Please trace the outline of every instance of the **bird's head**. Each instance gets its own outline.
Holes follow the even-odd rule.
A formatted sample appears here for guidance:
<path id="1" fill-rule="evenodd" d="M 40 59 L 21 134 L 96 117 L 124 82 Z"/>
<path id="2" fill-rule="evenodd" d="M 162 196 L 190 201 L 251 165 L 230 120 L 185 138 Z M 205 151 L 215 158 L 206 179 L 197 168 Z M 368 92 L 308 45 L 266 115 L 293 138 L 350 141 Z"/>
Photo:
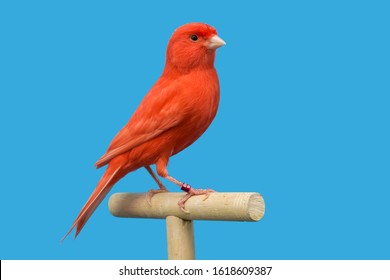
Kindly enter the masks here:
<path id="1" fill-rule="evenodd" d="M 173 34 L 168 44 L 166 58 L 166 64 L 183 71 L 187 71 L 194 68 L 201 67 L 213 67 L 216 49 L 226 44 L 218 35 L 215 28 L 209 25 L 202 23 L 189 23 L 177 28 Z"/>

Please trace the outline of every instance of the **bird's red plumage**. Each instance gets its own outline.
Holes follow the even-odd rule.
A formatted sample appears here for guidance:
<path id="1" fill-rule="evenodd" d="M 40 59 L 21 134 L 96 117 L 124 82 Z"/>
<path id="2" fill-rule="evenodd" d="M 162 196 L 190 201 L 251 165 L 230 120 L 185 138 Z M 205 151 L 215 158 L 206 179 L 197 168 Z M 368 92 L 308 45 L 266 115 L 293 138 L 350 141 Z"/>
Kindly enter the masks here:
<path id="1" fill-rule="evenodd" d="M 108 164 L 107 170 L 94 191 L 65 237 L 76 227 L 76 237 L 88 219 L 110 190 L 115 183 L 128 173 L 142 167 L 156 164 L 158 173 L 161 177 L 167 174 L 166 167 L 169 157 L 181 151 L 190 145 L 204 133 L 216 115 L 219 101 L 219 83 L 217 74 L 214 67 L 215 49 L 208 49 L 207 45 L 210 38 L 216 34 L 216 30 L 211 26 L 201 23 L 193 23 L 182 26 L 175 31 L 168 44 L 166 58 L 166 64 L 162 75 L 144 98 L 128 122 L 113 139 L 105 155 L 99 159 L 96 164 L 97 168 Z M 189 38 L 194 34 L 198 36 L 196 43 Z"/>

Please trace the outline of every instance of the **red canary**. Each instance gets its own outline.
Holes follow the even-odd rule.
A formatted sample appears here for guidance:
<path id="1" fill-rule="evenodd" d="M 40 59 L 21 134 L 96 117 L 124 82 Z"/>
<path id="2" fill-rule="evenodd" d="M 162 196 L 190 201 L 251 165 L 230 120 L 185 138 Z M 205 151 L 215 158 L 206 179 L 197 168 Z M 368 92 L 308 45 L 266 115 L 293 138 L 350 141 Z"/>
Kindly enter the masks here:
<path id="1" fill-rule="evenodd" d="M 214 67 L 216 49 L 226 43 L 217 34 L 216 29 L 209 25 L 202 23 L 190 23 L 177 28 L 169 41 L 166 53 L 166 62 L 163 73 L 142 101 L 128 122 L 113 139 L 105 155 L 100 158 L 96 164 L 97 169 L 108 164 L 107 169 L 66 235 L 64 240 L 76 226 L 76 238 L 92 214 L 114 185 L 118 181 L 128 173 L 144 166 L 159 186 L 159 190 L 149 190 L 147 197 L 149 203 L 154 193 L 168 191 L 151 169 L 150 165 L 155 164 L 158 175 L 174 183 L 187 193 L 178 203 L 180 208 L 185 211 L 184 204 L 193 195 L 206 194 L 206 198 L 212 190 L 206 190 L 194 189 L 169 175 L 167 169 L 167 165 L 170 157 L 178 153 L 190 145 L 202 135 L 211 123 L 217 112 L 220 96 L 220 89 L 217 73 Z"/>

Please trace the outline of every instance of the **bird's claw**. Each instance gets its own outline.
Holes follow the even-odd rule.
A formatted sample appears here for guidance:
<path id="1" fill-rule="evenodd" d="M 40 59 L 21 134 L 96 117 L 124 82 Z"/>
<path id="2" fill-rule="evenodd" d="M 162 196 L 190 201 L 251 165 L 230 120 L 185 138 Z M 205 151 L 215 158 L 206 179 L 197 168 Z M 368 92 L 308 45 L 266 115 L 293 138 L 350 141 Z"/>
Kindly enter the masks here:
<path id="1" fill-rule="evenodd" d="M 178 204 L 182 212 L 189 214 L 190 212 L 185 207 L 185 203 L 189 200 L 187 199 L 191 198 L 192 196 L 203 195 L 204 193 L 205 197 L 203 200 L 203 201 L 207 200 L 212 192 L 216 192 L 214 190 L 210 189 L 195 189 L 191 188 L 187 193 L 186 195 L 181 198 L 178 202 Z"/>
<path id="2" fill-rule="evenodd" d="M 151 206 L 152 206 L 151 200 L 154 195 L 158 193 L 168 192 L 168 190 L 166 189 L 160 189 L 156 190 L 152 189 L 148 191 L 146 195 L 146 200 L 150 207 Z"/>
<path id="3" fill-rule="evenodd" d="M 186 208 L 185 210 L 185 206 L 184 205 L 180 207 L 180 210 L 187 214 L 190 214 L 190 210 L 189 212 Z"/>
<path id="4" fill-rule="evenodd" d="M 208 199 L 211 193 L 215 192 L 216 191 L 212 189 L 209 189 L 205 190 L 205 196 L 203 200 L 204 201 Z"/>

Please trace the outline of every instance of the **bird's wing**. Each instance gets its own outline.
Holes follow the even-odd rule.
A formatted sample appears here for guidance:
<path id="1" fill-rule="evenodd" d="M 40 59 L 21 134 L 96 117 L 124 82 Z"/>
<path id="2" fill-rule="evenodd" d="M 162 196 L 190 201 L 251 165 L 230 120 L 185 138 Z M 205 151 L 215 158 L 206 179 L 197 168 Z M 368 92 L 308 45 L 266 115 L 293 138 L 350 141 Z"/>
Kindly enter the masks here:
<path id="1" fill-rule="evenodd" d="M 154 86 L 145 97 L 129 121 L 115 137 L 112 141 L 105 155 L 100 158 L 95 164 L 97 168 L 105 165 L 113 158 L 149 140 L 154 138 L 173 127 L 177 126 L 185 117 L 181 110 L 180 99 L 175 98 L 180 90 L 177 82 L 171 82 L 171 84 L 167 86 Z"/>

